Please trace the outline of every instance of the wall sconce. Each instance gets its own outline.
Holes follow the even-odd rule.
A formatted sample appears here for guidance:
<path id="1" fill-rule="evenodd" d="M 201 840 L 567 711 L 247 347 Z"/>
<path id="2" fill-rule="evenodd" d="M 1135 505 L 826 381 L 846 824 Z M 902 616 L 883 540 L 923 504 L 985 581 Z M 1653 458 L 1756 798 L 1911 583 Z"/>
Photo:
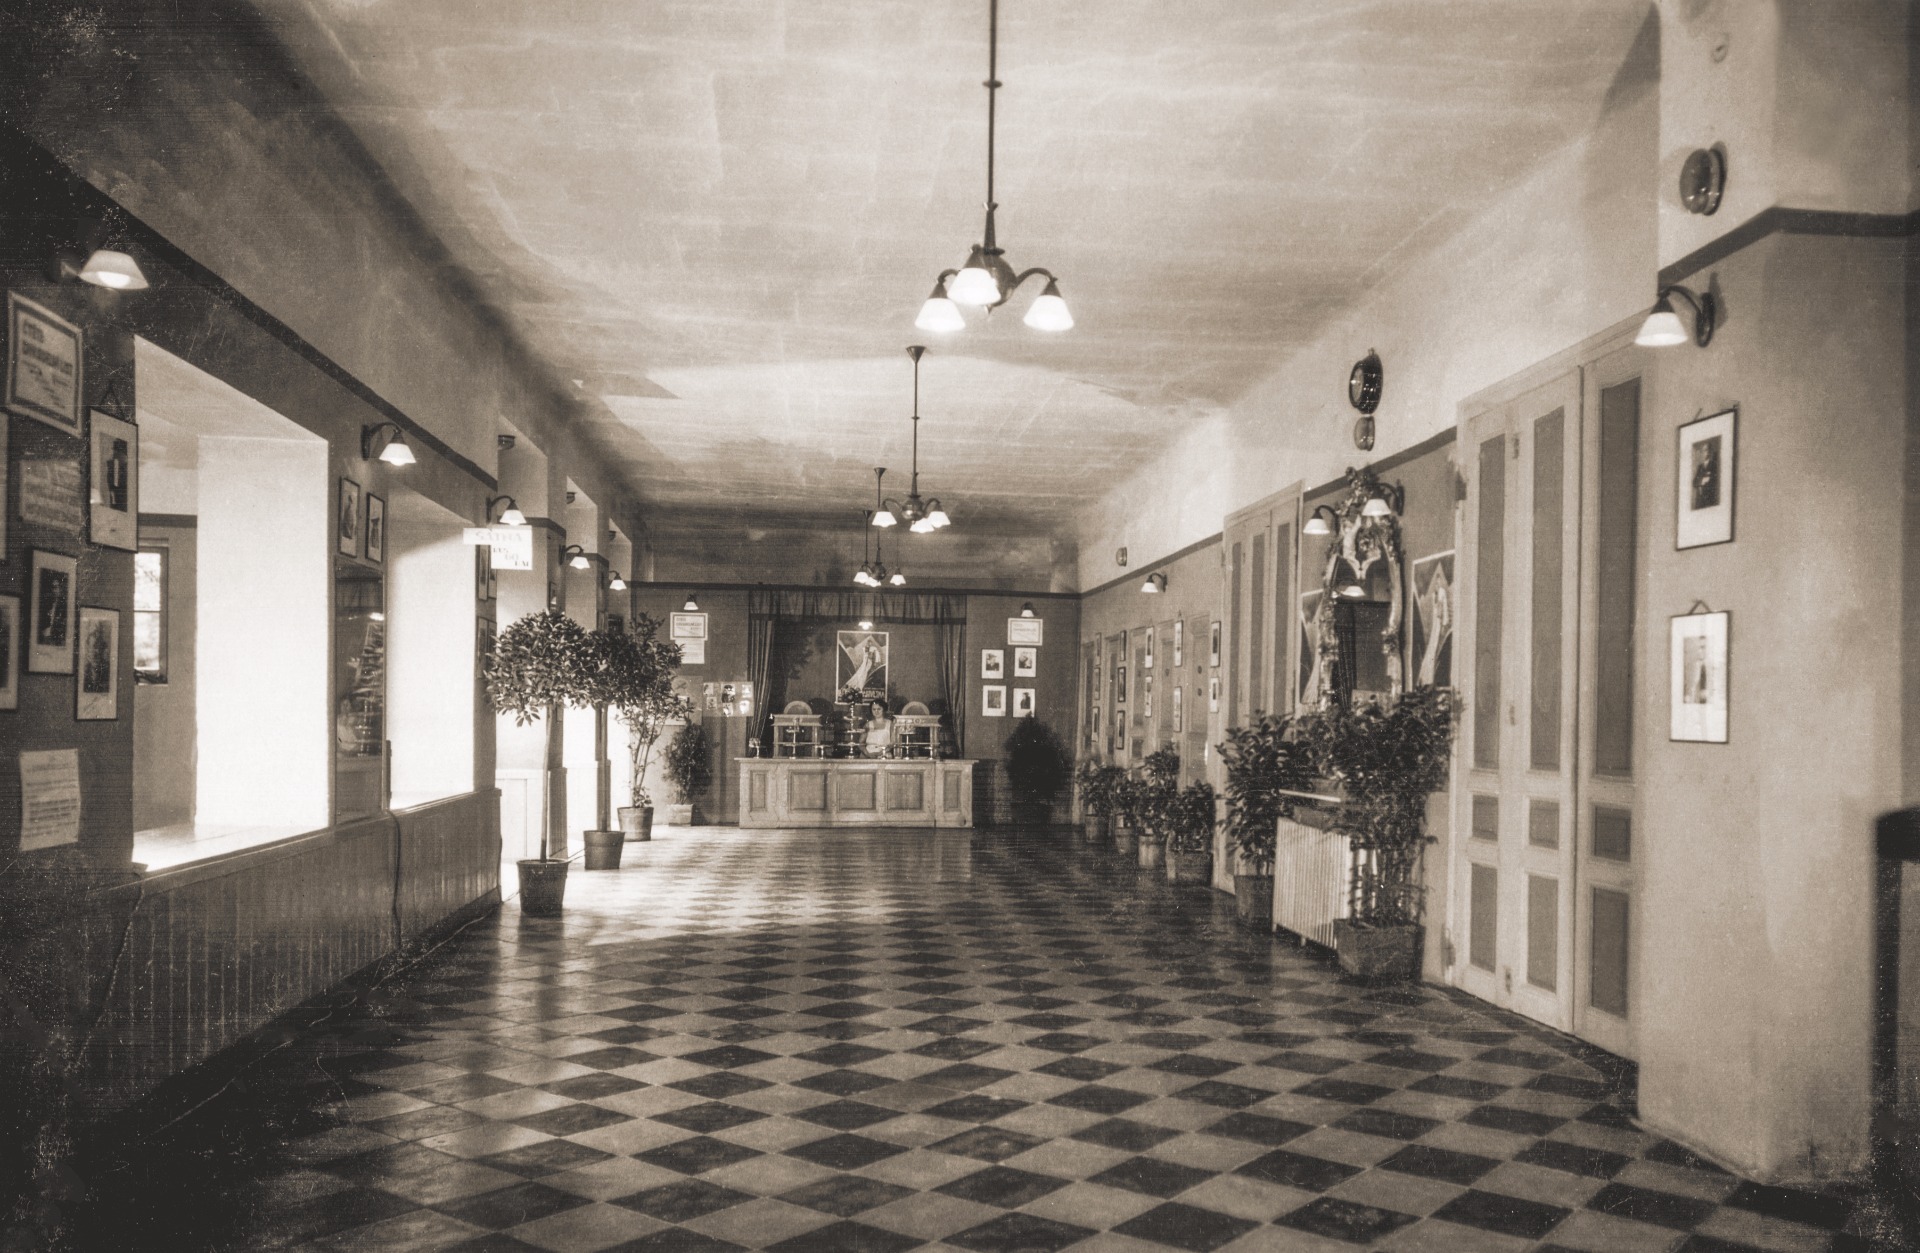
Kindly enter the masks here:
<path id="1" fill-rule="evenodd" d="M 485 515 L 488 522 L 494 521 L 493 512 L 495 505 L 504 502 L 506 506 L 497 520 L 504 526 L 528 526 L 526 516 L 518 509 L 516 500 L 510 495 L 488 497 L 486 502 Z"/>
<path id="2" fill-rule="evenodd" d="M 94 250 L 76 274 L 81 280 L 97 286 L 117 291 L 142 290 L 149 287 L 149 283 L 135 260 L 127 253 L 105 249 Z"/>
<path id="3" fill-rule="evenodd" d="M 1378 519 L 1400 514 L 1403 510 L 1404 502 L 1404 488 L 1398 484 L 1383 484 L 1375 483 L 1361 510 L 1361 518 Z"/>
<path id="4" fill-rule="evenodd" d="M 584 570 L 590 568 L 591 562 L 588 555 L 581 545 L 567 545 L 561 550 L 560 558 L 563 563 L 574 569 Z"/>
<path id="5" fill-rule="evenodd" d="M 611 574 L 607 584 L 608 590 L 616 592 L 628 591 L 628 585 L 624 579 L 617 573 Z"/>
<path id="6" fill-rule="evenodd" d="M 361 444 L 362 460 L 372 459 L 374 455 L 374 445 L 383 431 L 391 430 L 392 434 L 378 453 L 378 459 L 395 466 L 404 466 L 416 464 L 416 457 L 405 439 L 404 433 L 396 422 L 386 421 L 370 426 L 363 426 Z"/>
<path id="7" fill-rule="evenodd" d="M 1697 345 L 1704 348 L 1710 343 L 1716 324 L 1717 306 L 1711 291 L 1703 291 L 1697 295 L 1684 286 L 1672 285 L 1661 289 L 1655 305 L 1642 325 L 1634 340 L 1636 346 L 1663 347 L 1683 344 L 1691 338 Z M 1688 305 L 1693 313 L 1694 328 L 1690 337 L 1676 312 L 1671 298 L 1677 295 Z"/>
<path id="8" fill-rule="evenodd" d="M 1159 594 L 1164 593 L 1167 587 L 1167 578 L 1164 573 L 1157 572 L 1147 575 L 1140 588 L 1142 594 Z"/>
<path id="9" fill-rule="evenodd" d="M 1037 616 L 1036 611 L 1031 602 L 1024 602 L 1019 613 L 1020 618 L 1031 619 Z"/>
<path id="10" fill-rule="evenodd" d="M 690 592 L 687 597 L 683 605 L 682 612 L 699 612 L 700 609 L 696 595 Z"/>
<path id="11" fill-rule="evenodd" d="M 1330 506 L 1323 504 L 1315 507 L 1312 514 L 1306 521 L 1302 528 L 1302 534 L 1308 536 L 1327 536 L 1337 532 L 1340 520 L 1337 511 Z"/>

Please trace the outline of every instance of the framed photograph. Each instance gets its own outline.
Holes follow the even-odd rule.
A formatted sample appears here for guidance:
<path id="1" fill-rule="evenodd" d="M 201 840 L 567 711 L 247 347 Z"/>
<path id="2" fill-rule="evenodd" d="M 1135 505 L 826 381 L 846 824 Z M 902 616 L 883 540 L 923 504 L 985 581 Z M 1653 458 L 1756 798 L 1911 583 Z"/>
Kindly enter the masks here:
<path id="1" fill-rule="evenodd" d="M 1146 627 L 1144 635 L 1144 654 L 1143 669 L 1154 669 L 1155 659 L 1156 627 Z"/>
<path id="2" fill-rule="evenodd" d="M 1123 754 L 1127 751 L 1128 744 L 1127 735 L 1127 722 L 1123 710 L 1117 710 L 1116 715 L 1114 733 L 1114 753 Z"/>
<path id="3" fill-rule="evenodd" d="M 1221 664 L 1222 623 L 1215 619 L 1210 626 L 1209 657 L 1209 666 L 1216 668 Z"/>
<path id="4" fill-rule="evenodd" d="M 671 612 L 669 616 L 670 622 L 670 638 L 675 641 L 704 640 L 708 638 L 708 614 L 704 612 Z"/>
<path id="5" fill-rule="evenodd" d="M 983 717 L 1005 717 L 1007 710 L 1007 688 L 1003 685 L 989 685 L 982 688 L 983 708 Z"/>
<path id="6" fill-rule="evenodd" d="M 1153 674 L 1146 674 L 1142 680 L 1142 694 L 1143 716 L 1148 719 L 1153 718 Z"/>
<path id="7" fill-rule="evenodd" d="M 1012 617 L 1008 619 L 1007 637 L 1006 642 L 1010 645 L 1022 645 L 1041 646 L 1044 642 L 1044 620 L 1039 618 Z"/>
<path id="8" fill-rule="evenodd" d="M 384 527 L 385 499 L 370 492 L 366 494 L 365 555 L 371 562 L 384 563 L 385 532 Z"/>
<path id="9" fill-rule="evenodd" d="M 888 690 L 889 632 L 843 630 L 837 632 L 837 650 L 836 667 L 837 681 L 835 703 L 844 704 L 887 700 Z"/>
<path id="10" fill-rule="evenodd" d="M 338 551 L 346 556 L 360 556 L 361 508 L 361 487 L 356 481 L 342 477 L 339 481 L 336 515 L 337 519 L 337 539 Z"/>
<path id="11" fill-rule="evenodd" d="M 497 601 L 498 597 L 497 584 L 497 575 L 489 563 L 486 582 L 486 598 L 491 601 Z"/>
<path id="12" fill-rule="evenodd" d="M 1183 687 L 1175 686 L 1172 690 L 1171 719 L 1172 731 L 1176 733 L 1184 731 Z"/>
<path id="13" fill-rule="evenodd" d="M 90 414 L 89 534 L 93 544 L 131 551 L 137 548 L 138 482 L 138 427 L 95 409 Z"/>
<path id="14" fill-rule="evenodd" d="M 76 688 L 76 719 L 82 721 L 117 719 L 119 610 L 85 607 L 79 610 L 79 659 Z"/>
<path id="15" fill-rule="evenodd" d="M 18 710 L 21 641 L 20 618 L 21 603 L 18 596 L 0 595 L 0 711 Z"/>
<path id="16" fill-rule="evenodd" d="M 1735 445 L 1737 410 L 1729 409 L 1678 427 L 1678 454 L 1676 472 L 1676 549 L 1683 549 L 1729 542 L 1734 538 L 1734 498 L 1736 482 Z"/>
<path id="17" fill-rule="evenodd" d="M 1671 618 L 1671 714 L 1670 741 L 1728 743 L 1728 676 L 1730 615 L 1729 611 L 1681 614 Z"/>
<path id="18" fill-rule="evenodd" d="M 491 561 L 492 551 L 490 546 L 483 544 L 475 545 L 476 571 L 476 600 L 485 601 L 491 599 L 491 578 L 492 574 Z"/>
<path id="19" fill-rule="evenodd" d="M 1454 552 L 1448 551 L 1417 559 L 1412 566 L 1412 586 L 1414 605 L 1409 640 L 1409 662 L 1406 673 L 1413 675 L 1413 687 L 1447 687 L 1452 685 L 1452 669 Z"/>
<path id="20" fill-rule="evenodd" d="M 1030 647 L 1019 647 L 1014 650 L 1014 677 L 1037 677 L 1037 649 Z"/>
<path id="21" fill-rule="evenodd" d="M 43 422 L 77 438 L 82 435 L 82 388 L 83 334 L 80 328 L 16 293 L 9 292 L 4 407 L 11 411 Z"/>
<path id="22" fill-rule="evenodd" d="M 1218 675 L 1210 675 L 1208 689 L 1208 706 L 1210 712 L 1218 712 L 1220 707 L 1220 679 Z"/>
<path id="23" fill-rule="evenodd" d="M 1014 688 L 1012 692 L 1013 700 L 1013 716 L 1018 718 L 1025 717 L 1031 717 L 1035 715 L 1035 688 Z"/>
<path id="24" fill-rule="evenodd" d="M 1005 677 L 1004 649 L 983 649 L 981 655 L 981 678 L 997 680 Z"/>
<path id="25" fill-rule="evenodd" d="M 1116 672 L 1116 690 L 1115 699 L 1116 703 L 1126 702 L 1128 698 L 1128 667 L 1123 663 L 1118 666 Z"/>
<path id="26" fill-rule="evenodd" d="M 30 673 L 73 674 L 77 558 L 34 549 L 31 558 L 27 669 Z"/>
<path id="27" fill-rule="evenodd" d="M 1184 620 L 1176 619 L 1173 625 L 1172 658 L 1172 666 L 1178 667 L 1184 664 Z"/>

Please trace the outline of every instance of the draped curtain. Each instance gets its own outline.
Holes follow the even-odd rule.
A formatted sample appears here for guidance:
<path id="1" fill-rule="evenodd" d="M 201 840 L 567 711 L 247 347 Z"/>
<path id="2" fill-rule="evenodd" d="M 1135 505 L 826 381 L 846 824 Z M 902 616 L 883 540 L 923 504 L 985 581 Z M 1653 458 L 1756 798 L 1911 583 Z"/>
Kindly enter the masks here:
<path id="1" fill-rule="evenodd" d="M 936 628 L 936 647 L 939 658 L 940 695 L 946 705 L 949 731 L 951 736 L 953 756 L 965 757 L 964 731 L 967 706 L 966 689 L 966 627 L 963 619 L 958 622 L 941 621 Z"/>
<path id="2" fill-rule="evenodd" d="M 776 619 L 749 612 L 747 632 L 747 659 L 748 679 L 756 696 L 754 720 L 749 730 L 750 740 L 763 745 L 767 742 L 766 732 L 774 709 L 769 688 L 771 648 Z"/>

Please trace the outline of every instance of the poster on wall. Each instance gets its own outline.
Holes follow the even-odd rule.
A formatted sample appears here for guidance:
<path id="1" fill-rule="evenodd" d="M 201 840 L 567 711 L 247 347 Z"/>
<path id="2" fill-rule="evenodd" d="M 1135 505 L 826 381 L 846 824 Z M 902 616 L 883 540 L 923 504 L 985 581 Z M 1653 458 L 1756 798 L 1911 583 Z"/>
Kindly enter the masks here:
<path id="1" fill-rule="evenodd" d="M 77 438 L 82 434 L 82 382 L 83 334 L 78 327 L 38 304 L 9 291 L 4 407 L 13 412 L 38 420 Z"/>
<path id="2" fill-rule="evenodd" d="M 342 477 L 339 481 L 336 515 L 337 546 L 340 553 L 350 556 L 358 556 L 360 552 L 360 485 L 355 481 Z"/>
<path id="3" fill-rule="evenodd" d="M 1005 672 L 1004 649 L 983 649 L 981 655 L 981 678 L 995 680 L 1004 678 Z"/>
<path id="4" fill-rule="evenodd" d="M 1734 535 L 1735 447 L 1736 410 L 1729 409 L 1683 425 L 1678 430 L 1678 453 L 1676 469 L 1676 549 L 1683 549 L 1730 542 Z"/>
<path id="5" fill-rule="evenodd" d="M 674 641 L 683 643 L 689 640 L 706 640 L 708 636 L 708 614 L 704 612 L 671 612 L 669 616 L 670 622 L 670 638 Z"/>
<path id="6" fill-rule="evenodd" d="M 21 851 L 29 851 L 78 843 L 82 803 L 79 775 L 79 750 L 70 748 L 44 751 L 22 751 L 19 756 L 21 807 Z"/>
<path id="7" fill-rule="evenodd" d="M 1116 669 L 1116 693 L 1115 697 L 1116 703 L 1122 703 L 1128 701 L 1128 667 L 1124 664 L 1119 664 Z"/>
<path id="8" fill-rule="evenodd" d="M 1153 715 L 1153 701 L 1154 677 L 1151 673 L 1142 678 L 1142 701 L 1144 718 L 1151 719 Z"/>
<path id="9" fill-rule="evenodd" d="M 835 703 L 846 704 L 886 700 L 888 693 L 888 674 L 889 632 L 842 630 L 837 632 L 836 685 Z"/>
<path id="10" fill-rule="evenodd" d="M 9 711 L 18 709 L 21 638 L 20 625 L 20 598 L 12 595 L 0 595 L 0 711 Z"/>
<path id="11" fill-rule="evenodd" d="M 983 717 L 1005 717 L 1007 708 L 1007 688 L 1002 685 L 990 685 L 982 688 L 982 707 Z"/>
<path id="12" fill-rule="evenodd" d="M 1453 602 L 1454 552 L 1450 551 L 1417 559 L 1412 566 L 1414 610 L 1410 643 L 1410 670 L 1415 687 L 1446 687 L 1452 684 Z"/>
<path id="13" fill-rule="evenodd" d="M 1012 692 L 1013 700 L 1013 716 L 1018 718 L 1035 716 L 1035 688 L 1014 688 Z"/>
<path id="14" fill-rule="evenodd" d="M 493 586 L 491 581 L 492 569 L 492 549 L 490 545 L 480 545 L 475 547 L 476 567 L 476 600 L 485 601 L 492 599 Z"/>
<path id="15" fill-rule="evenodd" d="M 1183 693 L 1184 689 L 1180 686 L 1175 686 L 1171 693 L 1172 701 L 1171 714 L 1172 732 L 1179 733 L 1184 731 L 1184 707 Z"/>
<path id="16" fill-rule="evenodd" d="M 1037 649 L 1030 647 L 1019 647 L 1014 650 L 1014 677 L 1037 677 Z"/>
<path id="17" fill-rule="evenodd" d="M 91 445 L 89 503 L 90 535 L 93 544 L 125 550 L 137 549 L 138 481 L 138 427 L 95 409 L 90 414 L 90 441 Z"/>
<path id="18" fill-rule="evenodd" d="M 20 463 L 19 509 L 22 520 L 78 537 L 85 533 L 85 512 L 81 463 L 74 458 L 23 458 Z"/>
<path id="19" fill-rule="evenodd" d="M 706 661 L 706 649 L 707 641 L 703 638 L 685 639 L 677 641 L 681 654 L 681 665 L 704 665 Z"/>
<path id="20" fill-rule="evenodd" d="M 384 563 L 385 533 L 385 499 L 370 492 L 366 494 L 365 553 L 368 560 L 377 563 Z"/>
<path id="21" fill-rule="evenodd" d="M 1156 627 L 1145 627 L 1144 640 L 1144 654 L 1143 669 L 1154 669 L 1155 661 Z"/>
<path id="22" fill-rule="evenodd" d="M 1209 667 L 1218 668 L 1221 663 L 1222 623 L 1215 619 L 1210 626 L 1209 651 Z"/>
<path id="23" fill-rule="evenodd" d="M 1041 646 L 1044 642 L 1044 620 L 1037 618 L 1014 617 L 1008 619 L 1006 643 L 1010 645 L 1022 645 Z"/>
<path id="24" fill-rule="evenodd" d="M 1220 680 L 1218 675 L 1210 675 L 1208 689 L 1208 704 L 1210 712 L 1218 712 L 1220 707 Z"/>
<path id="25" fill-rule="evenodd" d="M 1671 715 L 1670 740 L 1727 744 L 1729 715 L 1728 667 L 1730 615 L 1729 611 L 1681 614 L 1671 618 Z"/>
<path id="26" fill-rule="evenodd" d="M 1320 637 L 1321 625 L 1319 607 L 1324 594 L 1321 589 L 1301 594 L 1298 617 L 1300 637 L 1298 669 L 1298 705 L 1303 708 L 1311 708 L 1318 703 L 1322 678 L 1322 659 L 1320 649 Z"/>
<path id="27" fill-rule="evenodd" d="M 27 670 L 32 673 L 72 674 L 74 665 L 74 626 L 77 558 L 35 549 L 31 559 Z"/>
<path id="28" fill-rule="evenodd" d="M 1172 660 L 1172 665 L 1178 667 L 1184 664 L 1184 621 L 1176 619 L 1173 625 Z"/>
<path id="29" fill-rule="evenodd" d="M 112 609 L 84 607 L 79 610 L 79 659 L 76 689 L 76 721 L 117 720 L 117 705 L 120 613 Z"/>

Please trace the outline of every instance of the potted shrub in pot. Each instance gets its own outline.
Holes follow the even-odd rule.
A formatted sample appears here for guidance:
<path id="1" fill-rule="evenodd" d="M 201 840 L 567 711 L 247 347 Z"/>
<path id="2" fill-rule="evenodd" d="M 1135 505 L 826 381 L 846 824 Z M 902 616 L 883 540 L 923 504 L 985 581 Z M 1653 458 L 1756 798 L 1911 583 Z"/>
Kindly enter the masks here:
<path id="1" fill-rule="evenodd" d="M 1317 772 L 1311 743 L 1297 731 L 1293 717 L 1268 713 L 1246 726 L 1231 729 L 1220 749 L 1225 771 L 1225 832 L 1236 859 L 1235 898 L 1242 924 L 1264 931 L 1272 928 L 1273 871 L 1278 819 L 1292 814 L 1293 803 L 1282 791 L 1308 791 Z"/>
<path id="2" fill-rule="evenodd" d="M 1210 783 L 1200 781 L 1173 793 L 1167 803 L 1167 876 L 1170 883 L 1211 885 L 1216 794 Z"/>
<path id="3" fill-rule="evenodd" d="M 635 614 L 626 631 L 616 638 L 623 642 L 614 654 L 614 663 L 607 676 L 607 705 L 628 728 L 630 805 L 619 809 L 619 819 L 627 843 L 651 839 L 653 806 L 646 779 L 657 743 L 667 724 L 691 719 L 693 703 L 673 690 L 673 671 L 680 663 L 680 646 L 659 637 L 658 623 L 646 614 Z"/>
<path id="4" fill-rule="evenodd" d="M 1088 820 L 1083 827 L 1084 838 L 1090 843 L 1102 842 L 1112 837 L 1117 797 L 1115 786 L 1118 781 L 1125 778 L 1125 771 L 1119 767 L 1088 761 L 1082 763 L 1076 775 L 1083 811 Z"/>
<path id="5" fill-rule="evenodd" d="M 1164 863 L 1175 815 L 1174 809 L 1178 796 L 1179 755 L 1171 749 L 1161 749 L 1144 757 L 1139 775 L 1132 779 L 1132 827 L 1138 834 L 1137 861 L 1142 868 L 1157 868 Z"/>
<path id="6" fill-rule="evenodd" d="M 676 797 L 676 803 L 668 808 L 668 822 L 673 825 L 691 826 L 697 822 L 696 798 L 711 784 L 710 745 L 701 722 L 690 720 L 681 726 L 670 741 L 663 759 L 664 770 Z"/>
<path id="7" fill-rule="evenodd" d="M 550 777 L 562 767 L 562 712 L 567 706 L 584 707 L 592 703 L 589 686 L 595 648 L 584 627 L 557 610 L 523 616 L 500 632 L 482 678 L 493 710 L 511 714 L 522 727 L 544 718 L 547 730 L 546 759 Z M 541 857 L 517 862 L 522 912 L 535 915 L 558 915 L 563 903 L 568 860 L 554 855 L 565 819 L 563 789 L 558 797 L 550 794 L 541 819 Z"/>
<path id="8" fill-rule="evenodd" d="M 1006 767 L 1012 798 L 1014 823 L 1025 825 L 1045 825 L 1051 818 L 1050 804 L 1064 788 L 1069 778 L 1070 761 L 1057 736 L 1033 716 L 1020 719 L 1005 741 Z"/>
<path id="9" fill-rule="evenodd" d="M 1346 794 L 1337 824 L 1349 834 L 1355 864 L 1349 880 L 1348 918 L 1334 921 L 1336 947 L 1343 970 L 1371 979 L 1408 979 L 1418 975 L 1424 886 L 1419 878 L 1424 845 L 1430 841 L 1424 830 L 1426 797 L 1446 785 L 1454 715 L 1453 692 L 1442 688 L 1416 688 L 1390 703 L 1323 715 L 1321 758 Z"/>

